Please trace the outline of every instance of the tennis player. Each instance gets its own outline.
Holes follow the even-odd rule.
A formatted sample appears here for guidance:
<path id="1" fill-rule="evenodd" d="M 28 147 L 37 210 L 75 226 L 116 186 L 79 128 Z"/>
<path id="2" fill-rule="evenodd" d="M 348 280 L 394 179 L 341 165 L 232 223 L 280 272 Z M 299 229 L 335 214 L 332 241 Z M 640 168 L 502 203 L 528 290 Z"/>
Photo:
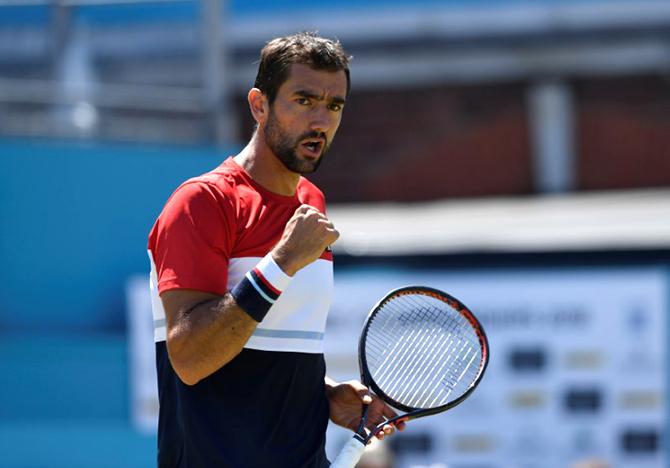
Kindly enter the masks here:
<path id="1" fill-rule="evenodd" d="M 327 314 L 333 294 L 332 244 L 340 235 L 327 217 L 323 192 L 301 175 L 316 171 L 338 130 L 350 86 L 348 59 L 340 44 L 308 32 L 272 40 L 262 49 L 256 82 L 248 94 L 249 109 L 258 126 L 246 147 L 212 171 L 183 183 L 170 197 L 149 235 L 149 249 L 159 391 L 158 466 L 163 468 L 234 467 L 323 467 L 329 465 L 324 449 L 327 420 L 354 430 L 360 421 L 361 404 L 370 404 L 370 428 L 395 414 L 386 404 L 368 394 L 367 388 L 357 381 L 337 383 L 326 377 L 323 342 Z M 377 437 L 394 431 L 387 425 Z"/>

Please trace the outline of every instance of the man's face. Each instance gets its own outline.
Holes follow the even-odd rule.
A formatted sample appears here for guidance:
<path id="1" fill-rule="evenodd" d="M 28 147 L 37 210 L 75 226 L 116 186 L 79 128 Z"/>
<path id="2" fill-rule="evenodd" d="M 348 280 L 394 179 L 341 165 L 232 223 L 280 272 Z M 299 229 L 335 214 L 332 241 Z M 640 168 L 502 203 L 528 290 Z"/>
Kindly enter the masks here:
<path id="1" fill-rule="evenodd" d="M 316 171 L 329 147 L 340 124 L 346 94 L 347 82 L 344 71 L 331 72 L 314 70 L 307 65 L 293 64 L 290 69 L 288 79 L 280 86 L 275 100 L 270 106 L 267 120 L 264 127 L 266 143 L 288 170 L 301 174 L 307 174 Z"/>

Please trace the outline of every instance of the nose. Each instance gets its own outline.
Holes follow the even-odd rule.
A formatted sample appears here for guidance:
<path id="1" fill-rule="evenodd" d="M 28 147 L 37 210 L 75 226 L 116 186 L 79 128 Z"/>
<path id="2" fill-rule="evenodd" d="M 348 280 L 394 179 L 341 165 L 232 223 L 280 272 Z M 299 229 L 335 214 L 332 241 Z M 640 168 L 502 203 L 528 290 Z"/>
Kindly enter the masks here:
<path id="1" fill-rule="evenodd" d="M 333 117 L 332 113 L 327 108 L 319 106 L 313 113 L 310 125 L 310 130 L 318 132 L 327 134 L 330 129 L 333 125 Z"/>

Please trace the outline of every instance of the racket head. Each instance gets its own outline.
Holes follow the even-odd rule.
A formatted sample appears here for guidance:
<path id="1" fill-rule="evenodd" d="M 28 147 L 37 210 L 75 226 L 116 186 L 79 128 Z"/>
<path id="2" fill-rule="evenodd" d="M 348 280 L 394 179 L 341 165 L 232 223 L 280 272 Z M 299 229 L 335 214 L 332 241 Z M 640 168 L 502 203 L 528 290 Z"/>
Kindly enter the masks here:
<path id="1" fill-rule="evenodd" d="M 442 291 L 424 286 L 406 286 L 391 291 L 375 305 L 369 313 L 359 339 L 359 363 L 362 382 L 387 403 L 395 408 L 407 413 L 412 418 L 442 412 L 459 404 L 471 394 L 480 382 L 487 367 L 490 354 L 487 336 L 482 326 L 473 313 L 458 299 Z M 468 355 L 460 353 L 467 348 Z M 463 363 L 457 362 L 464 355 Z M 461 339 L 453 341 L 450 336 Z"/>

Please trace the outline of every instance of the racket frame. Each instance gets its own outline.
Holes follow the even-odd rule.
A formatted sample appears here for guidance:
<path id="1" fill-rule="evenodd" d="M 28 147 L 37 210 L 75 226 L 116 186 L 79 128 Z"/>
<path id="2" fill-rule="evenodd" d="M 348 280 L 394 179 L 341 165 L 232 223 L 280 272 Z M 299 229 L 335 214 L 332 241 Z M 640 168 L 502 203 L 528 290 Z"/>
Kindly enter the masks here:
<path id="1" fill-rule="evenodd" d="M 369 388 L 380 398 L 393 407 L 406 413 L 385 421 L 377 426 L 369 434 L 364 435 L 364 428 L 367 418 L 367 412 L 369 405 L 365 405 L 361 422 L 357 435 L 362 438 L 361 442 L 366 443 L 387 424 L 395 424 L 443 412 L 463 402 L 475 389 L 481 381 L 488 364 L 490 354 L 487 336 L 481 324 L 471 311 L 461 301 L 446 293 L 436 289 L 424 286 L 405 286 L 391 291 L 373 307 L 367 317 L 359 339 L 359 367 L 361 375 L 361 382 Z M 373 318 L 386 303 L 394 297 L 401 295 L 408 295 L 418 293 L 444 301 L 457 311 L 472 325 L 479 340 L 482 352 L 482 362 L 476 378 L 467 390 L 460 396 L 444 405 L 438 407 L 426 409 L 411 407 L 403 404 L 390 397 L 377 386 L 368 369 L 365 351 L 367 332 Z"/>

